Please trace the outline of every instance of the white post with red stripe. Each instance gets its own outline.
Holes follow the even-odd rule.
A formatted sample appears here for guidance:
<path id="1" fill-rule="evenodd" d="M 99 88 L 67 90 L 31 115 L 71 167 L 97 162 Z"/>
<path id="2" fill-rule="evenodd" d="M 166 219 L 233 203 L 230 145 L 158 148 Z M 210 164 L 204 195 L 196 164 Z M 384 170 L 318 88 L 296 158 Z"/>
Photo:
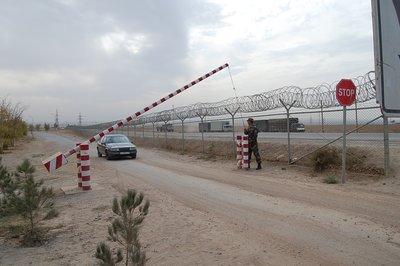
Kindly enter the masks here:
<path id="1" fill-rule="evenodd" d="M 243 161 L 242 146 L 242 137 L 241 135 L 237 135 L 236 137 L 237 151 L 237 158 L 236 156 L 237 161 L 237 165 L 238 169 L 241 169 L 243 164 L 242 159 Z"/>
<path id="2" fill-rule="evenodd" d="M 81 143 L 83 144 L 80 144 L 80 150 L 81 156 L 80 154 L 81 162 L 81 170 L 82 186 L 82 190 L 86 191 L 91 189 L 90 180 L 90 167 L 89 148 L 89 144 L 85 143 Z"/>
<path id="3" fill-rule="evenodd" d="M 229 66 L 227 63 L 209 72 L 195 80 L 189 83 L 177 90 L 162 98 L 132 115 L 120 121 L 111 127 L 97 134 L 86 141 L 84 143 L 90 144 L 98 140 L 106 134 L 111 132 L 118 128 L 123 126 L 123 125 L 128 123 L 139 116 L 164 102 L 169 99 L 182 92 L 195 85 L 205 79 L 220 71 Z M 67 163 L 66 158 L 77 152 L 81 148 L 76 147 L 65 154 L 58 153 L 47 159 L 42 162 L 46 169 L 50 172 L 58 168 Z M 60 166 L 53 162 L 51 162 L 56 160 L 63 162 Z M 56 167 L 54 168 L 50 167 L 53 163 Z"/>
<path id="4" fill-rule="evenodd" d="M 81 188 L 82 186 L 81 168 L 81 154 L 80 150 L 79 150 L 76 155 L 77 159 L 77 170 L 78 184 L 78 188 Z M 78 146 L 82 143 L 76 143 L 76 146 Z"/>
<path id="5" fill-rule="evenodd" d="M 243 136 L 242 139 L 243 158 L 243 166 L 241 166 L 245 169 L 249 169 L 249 149 L 248 136 Z"/>

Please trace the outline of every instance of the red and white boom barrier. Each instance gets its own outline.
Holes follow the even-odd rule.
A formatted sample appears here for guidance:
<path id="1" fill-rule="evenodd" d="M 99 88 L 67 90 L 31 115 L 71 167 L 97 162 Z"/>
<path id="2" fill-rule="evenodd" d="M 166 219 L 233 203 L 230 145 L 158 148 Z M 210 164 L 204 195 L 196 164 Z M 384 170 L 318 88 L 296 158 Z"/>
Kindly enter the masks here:
<path id="1" fill-rule="evenodd" d="M 179 89 L 162 98 L 137 112 L 133 115 L 126 118 L 120 121 L 111 127 L 100 132 L 83 143 L 89 144 L 94 142 L 102 137 L 107 134 L 120 127 L 121 127 L 134 119 L 148 111 L 164 102 L 169 99 L 193 86 L 205 79 L 220 71 L 229 66 L 227 63 L 211 71 L 191 82 L 185 85 Z M 80 150 L 79 145 L 68 152 L 64 154 L 60 152 L 42 161 L 43 164 L 49 172 L 53 171 L 68 163 L 67 158 L 73 154 Z"/>

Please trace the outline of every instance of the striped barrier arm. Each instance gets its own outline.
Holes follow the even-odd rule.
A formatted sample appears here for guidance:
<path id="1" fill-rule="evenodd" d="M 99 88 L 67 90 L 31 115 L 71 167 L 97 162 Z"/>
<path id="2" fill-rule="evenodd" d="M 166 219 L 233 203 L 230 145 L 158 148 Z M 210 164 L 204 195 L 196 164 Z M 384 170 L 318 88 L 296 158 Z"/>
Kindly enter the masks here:
<path id="1" fill-rule="evenodd" d="M 98 140 L 105 135 L 126 124 L 141 115 L 171 98 L 182 92 L 213 75 L 220 71 L 229 66 L 227 62 L 226 64 L 214 69 L 211 71 L 187 84 L 175 91 L 153 103 L 132 115 L 120 121 L 109 128 L 102 131 L 92 137 L 84 142 L 89 144 L 94 142 Z M 68 162 L 66 158 L 77 152 L 81 148 L 78 146 L 64 154 L 58 153 L 46 159 L 42 163 L 50 173 Z M 61 162 L 61 164 L 53 162 L 55 161 Z M 56 166 L 52 168 L 50 166 Z"/>

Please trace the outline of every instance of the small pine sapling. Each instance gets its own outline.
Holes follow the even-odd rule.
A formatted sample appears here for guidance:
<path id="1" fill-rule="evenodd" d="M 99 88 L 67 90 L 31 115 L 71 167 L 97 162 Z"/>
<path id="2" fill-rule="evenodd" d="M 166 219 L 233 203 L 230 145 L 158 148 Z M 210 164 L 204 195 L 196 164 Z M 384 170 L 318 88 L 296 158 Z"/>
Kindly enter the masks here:
<path id="1" fill-rule="evenodd" d="M 134 190 L 128 190 L 126 194 L 119 201 L 115 197 L 113 201 L 112 211 L 118 216 L 113 219 L 112 224 L 108 227 L 109 239 L 110 240 L 118 243 L 125 248 L 125 265 L 135 265 L 133 266 L 145 265 L 146 261 L 145 251 L 142 250 L 139 239 L 139 232 L 140 226 L 148 213 L 148 211 L 150 204 L 148 200 L 144 198 L 143 193 L 138 193 Z M 122 257 L 122 249 L 118 250 L 117 259 L 113 259 L 109 248 L 103 243 L 98 245 L 96 254 L 96 258 L 102 259 L 102 263 L 113 262 L 117 262 L 120 253 Z M 111 264 L 102 264 L 105 265 L 113 265 Z"/>
<path id="2" fill-rule="evenodd" d="M 28 223 L 27 234 L 25 235 L 27 244 L 31 245 L 39 242 L 40 244 L 42 238 L 37 227 L 38 223 L 41 219 L 40 215 L 43 210 L 53 207 L 53 202 L 54 194 L 52 189 L 50 188 L 43 187 L 43 180 L 35 181 L 33 175 L 35 169 L 28 160 L 24 160 L 22 164 L 17 167 L 18 175 L 23 177 L 20 184 L 20 191 L 21 193 L 13 198 L 13 204 L 15 211 L 21 215 Z"/>

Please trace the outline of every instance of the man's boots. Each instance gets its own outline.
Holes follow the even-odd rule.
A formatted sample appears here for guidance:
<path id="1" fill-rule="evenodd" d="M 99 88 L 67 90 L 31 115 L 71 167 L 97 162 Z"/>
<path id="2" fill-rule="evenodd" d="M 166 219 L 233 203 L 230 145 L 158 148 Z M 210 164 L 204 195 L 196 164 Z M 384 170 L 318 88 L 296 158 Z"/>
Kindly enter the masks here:
<path id="1" fill-rule="evenodd" d="M 258 170 L 262 169 L 261 164 L 262 163 L 258 163 L 258 165 L 256 169 L 257 170 Z"/>

